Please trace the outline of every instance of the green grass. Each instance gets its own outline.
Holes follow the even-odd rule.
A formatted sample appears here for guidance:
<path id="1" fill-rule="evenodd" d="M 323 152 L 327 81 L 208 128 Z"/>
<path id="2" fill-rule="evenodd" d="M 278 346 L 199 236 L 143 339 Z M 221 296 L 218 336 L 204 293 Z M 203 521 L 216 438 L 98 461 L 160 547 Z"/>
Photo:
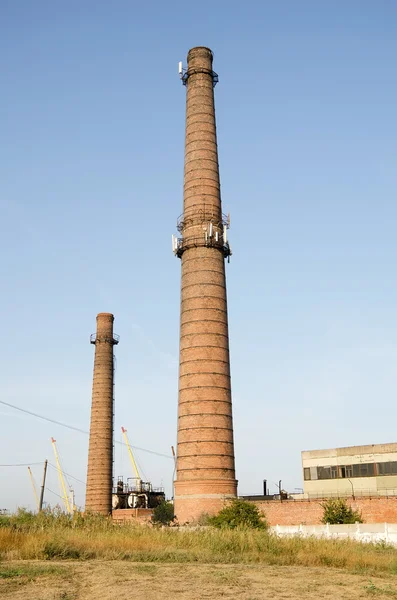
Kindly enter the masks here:
<path id="1" fill-rule="evenodd" d="M 368 596 L 379 596 L 397 598 L 397 591 L 393 590 L 390 586 L 386 587 L 380 587 L 376 585 L 375 585 L 371 580 L 368 585 L 364 586 L 364 590 L 365 590 Z"/>
<path id="2" fill-rule="evenodd" d="M 27 564 L 22 566 L 14 567 L 8 567 L 3 564 L 0 568 L 0 579 L 11 579 L 22 578 L 27 581 L 31 581 L 43 576 L 69 576 L 69 569 L 66 567 L 48 565 L 44 566 Z"/>

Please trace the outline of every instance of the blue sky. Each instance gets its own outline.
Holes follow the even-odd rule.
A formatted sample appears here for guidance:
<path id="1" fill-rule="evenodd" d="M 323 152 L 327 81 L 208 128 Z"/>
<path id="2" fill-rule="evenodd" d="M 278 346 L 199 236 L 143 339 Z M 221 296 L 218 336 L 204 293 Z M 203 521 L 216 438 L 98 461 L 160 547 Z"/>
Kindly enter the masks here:
<path id="1" fill-rule="evenodd" d="M 1 343 L 0 399 L 83 429 L 89 428 L 93 357 L 89 341 L 98 311 L 112 311 L 121 341 L 116 350 L 116 440 L 121 440 L 120 425 L 127 427 L 132 444 L 169 456 L 176 439 L 180 265 L 171 252 L 171 235 L 182 209 L 185 91 L 178 78 L 177 65 L 194 45 L 207 45 L 215 52 L 214 68 L 219 74 L 216 98 L 219 152 L 224 212 L 231 212 L 233 258 L 227 268 L 237 473 L 240 493 L 261 493 L 263 477 L 268 479 L 272 492 L 279 478 L 290 492 L 302 485 L 300 450 L 395 441 L 397 373 L 396 195 L 397 189 L 397 87 L 395 71 L 397 52 L 397 5 L 391 0 L 243 2 L 205 0 L 200 3 L 85 0 L 56 3 L 44 0 L 5 0 L 0 3 L 1 143 L 0 147 Z M 0 464 L 54 462 L 49 437 L 56 437 L 66 472 L 85 480 L 88 437 L 0 405 Z M 26 467 L 0 467 L 0 508 L 35 506 Z M 171 491 L 172 459 L 136 450 L 136 457 L 148 478 Z M 131 475 L 127 453 L 117 444 L 115 474 Z M 50 469 L 48 488 L 59 494 L 55 471 Z M 78 505 L 84 502 L 84 485 L 74 482 Z M 31 467 L 38 482 L 42 465 Z M 57 503 L 57 496 L 48 492 L 47 501 Z"/>

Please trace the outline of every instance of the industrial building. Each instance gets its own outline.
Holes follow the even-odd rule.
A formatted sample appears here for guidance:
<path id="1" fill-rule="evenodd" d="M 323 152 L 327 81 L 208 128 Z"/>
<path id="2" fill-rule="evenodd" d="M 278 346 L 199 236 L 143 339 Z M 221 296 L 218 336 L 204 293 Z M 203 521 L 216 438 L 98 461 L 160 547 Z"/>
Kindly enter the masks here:
<path id="1" fill-rule="evenodd" d="M 397 496 L 397 443 L 345 447 L 321 450 L 305 451 L 301 452 L 304 484 L 304 498 L 314 498 L 338 496 Z"/>

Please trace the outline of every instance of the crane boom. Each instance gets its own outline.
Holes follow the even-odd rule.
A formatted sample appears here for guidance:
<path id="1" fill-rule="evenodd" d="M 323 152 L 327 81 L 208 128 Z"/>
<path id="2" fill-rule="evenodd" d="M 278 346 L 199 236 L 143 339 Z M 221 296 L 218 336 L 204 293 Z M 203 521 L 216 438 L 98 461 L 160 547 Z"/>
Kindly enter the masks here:
<path id="1" fill-rule="evenodd" d="M 63 495 L 62 498 L 64 502 L 67 512 L 71 514 L 73 513 L 73 508 L 71 508 L 70 503 L 62 470 L 60 464 L 58 452 L 56 446 L 56 440 L 53 438 L 51 438 L 51 442 L 53 447 L 57 468 L 59 480 L 61 485 Z"/>
<path id="2" fill-rule="evenodd" d="M 34 480 L 32 472 L 30 468 L 30 466 L 28 466 L 28 470 L 31 481 L 32 486 L 35 498 L 37 509 L 40 510 L 39 500 L 38 497 Z"/>
<path id="3" fill-rule="evenodd" d="M 134 458 L 130 444 L 127 435 L 127 430 L 123 427 L 121 427 L 122 432 L 127 446 L 129 455 L 132 465 L 134 471 L 137 479 L 138 480 L 140 481 L 141 479 L 136 462 Z"/>

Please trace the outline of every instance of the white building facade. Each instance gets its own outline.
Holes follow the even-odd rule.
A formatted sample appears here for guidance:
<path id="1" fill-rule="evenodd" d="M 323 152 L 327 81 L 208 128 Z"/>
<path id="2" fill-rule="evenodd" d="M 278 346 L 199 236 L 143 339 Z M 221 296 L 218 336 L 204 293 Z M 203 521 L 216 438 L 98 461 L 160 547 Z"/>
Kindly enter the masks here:
<path id="1" fill-rule="evenodd" d="M 302 461 L 304 485 L 304 496 L 308 498 L 347 496 L 375 496 L 388 495 L 393 496 L 397 495 L 397 443 L 392 443 L 339 448 L 324 450 L 302 451 Z"/>

